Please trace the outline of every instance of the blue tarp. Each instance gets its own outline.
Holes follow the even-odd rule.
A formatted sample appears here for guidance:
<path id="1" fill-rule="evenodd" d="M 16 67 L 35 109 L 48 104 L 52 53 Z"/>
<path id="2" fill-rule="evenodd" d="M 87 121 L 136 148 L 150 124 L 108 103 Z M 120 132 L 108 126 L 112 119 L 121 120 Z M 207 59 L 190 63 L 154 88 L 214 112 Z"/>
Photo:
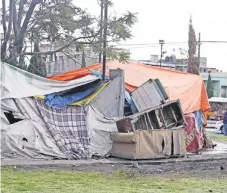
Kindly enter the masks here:
<path id="1" fill-rule="evenodd" d="M 51 107 L 58 109 L 61 109 L 72 103 L 83 99 L 87 97 L 93 93 L 99 87 L 101 83 L 98 83 L 98 84 L 92 87 L 87 89 L 86 91 L 70 95 L 66 96 L 60 96 L 57 94 L 50 94 L 45 96 L 45 104 L 46 104 Z M 139 112 L 138 111 L 130 95 L 126 90 L 125 92 L 125 97 L 130 106 L 133 113 Z M 100 79 L 102 78 L 102 74 L 101 73 L 94 70 L 90 70 L 92 74 L 100 78 Z M 107 76 L 106 75 L 105 80 L 109 80 L 109 77 Z"/>
<path id="2" fill-rule="evenodd" d="M 131 108 L 133 114 L 137 112 L 138 112 L 138 111 L 130 95 L 126 90 L 125 93 L 125 98 L 126 100 L 129 104 Z"/>
<path id="3" fill-rule="evenodd" d="M 204 118 L 202 110 L 201 110 L 194 112 L 195 116 L 198 126 L 198 128 L 202 128 L 202 127 L 204 123 Z"/>
<path id="4" fill-rule="evenodd" d="M 83 99 L 87 97 L 92 94 L 92 93 L 96 91 L 96 90 L 101 84 L 102 83 L 97 83 L 97 84 L 90 88 L 89 88 L 85 91 L 81 92 L 66 96 L 59 96 L 55 94 L 50 94 L 45 96 L 45 101 L 43 102 L 49 106 L 57 109 L 61 109 L 72 103 Z"/>

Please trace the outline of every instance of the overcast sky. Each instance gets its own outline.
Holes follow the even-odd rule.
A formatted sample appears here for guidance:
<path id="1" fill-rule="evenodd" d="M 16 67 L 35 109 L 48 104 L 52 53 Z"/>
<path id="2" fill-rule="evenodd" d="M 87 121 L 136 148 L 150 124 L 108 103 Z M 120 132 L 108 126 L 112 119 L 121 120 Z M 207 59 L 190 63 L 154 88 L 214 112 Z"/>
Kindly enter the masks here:
<path id="1" fill-rule="evenodd" d="M 197 36 L 200 31 L 201 35 L 201 41 L 227 41 L 227 21 L 226 0 L 146 0 L 112 0 L 114 7 L 109 11 L 113 14 L 115 13 L 120 14 L 128 10 L 132 12 L 138 12 L 138 21 L 134 26 L 132 30 L 133 35 L 132 39 L 121 43 L 124 44 L 141 44 L 158 43 L 159 39 L 163 39 L 167 42 L 184 42 L 173 45 L 164 45 L 164 50 L 171 54 L 173 53 L 173 49 L 176 49 L 175 54 L 180 57 L 179 52 L 179 47 L 188 50 L 188 28 L 190 13 L 192 14 L 193 25 Z M 204 43 L 201 47 L 201 56 L 207 57 L 209 67 L 215 67 L 224 71 L 227 71 L 227 64 L 226 60 L 227 56 L 227 43 L 219 44 Z M 141 59 L 150 59 L 150 54 L 160 54 L 160 45 L 153 45 L 151 46 L 130 46 L 131 58 L 136 60 Z M 97 15 L 100 13 L 100 9 L 97 3 L 97 0 L 74 0 L 75 3 L 83 8 L 87 8 L 91 13 Z"/>

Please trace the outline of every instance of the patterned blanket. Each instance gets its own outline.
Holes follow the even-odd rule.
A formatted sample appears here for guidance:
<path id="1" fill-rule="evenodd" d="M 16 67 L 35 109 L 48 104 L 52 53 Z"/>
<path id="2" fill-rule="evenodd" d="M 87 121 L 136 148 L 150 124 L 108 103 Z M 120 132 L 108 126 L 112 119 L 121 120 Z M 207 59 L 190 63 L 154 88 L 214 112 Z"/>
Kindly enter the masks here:
<path id="1" fill-rule="evenodd" d="M 195 114 L 194 113 L 190 113 L 185 115 L 186 125 L 185 129 L 186 139 L 186 148 L 187 152 L 195 153 L 199 151 L 203 146 L 203 137 L 202 128 L 199 128 L 198 125 Z"/>
<path id="2" fill-rule="evenodd" d="M 46 124 L 49 131 L 51 135 L 54 139 L 57 145 L 61 151 L 65 154 L 68 159 L 86 159 L 91 157 L 91 145 L 87 127 L 86 120 L 86 112 L 84 107 L 66 107 L 62 109 L 55 109 L 50 107 L 45 104 L 43 100 L 37 100 L 36 98 L 36 103 L 43 119 Z"/>

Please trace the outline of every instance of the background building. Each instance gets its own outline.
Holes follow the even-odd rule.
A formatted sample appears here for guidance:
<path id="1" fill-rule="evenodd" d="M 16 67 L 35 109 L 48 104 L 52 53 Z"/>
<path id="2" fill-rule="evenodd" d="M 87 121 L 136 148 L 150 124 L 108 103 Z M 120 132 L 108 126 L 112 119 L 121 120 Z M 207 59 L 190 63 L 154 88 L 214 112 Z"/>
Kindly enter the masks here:
<path id="1" fill-rule="evenodd" d="M 164 61 L 166 63 L 170 63 L 174 65 L 175 65 L 175 69 L 181 71 L 187 72 L 188 58 L 185 58 L 179 59 L 174 56 L 167 56 Z M 208 72 L 207 65 L 207 58 L 205 57 L 200 57 L 200 72 Z M 196 60 L 198 63 L 198 59 L 196 56 Z"/>
<path id="2" fill-rule="evenodd" d="M 51 55 L 43 55 L 42 57 L 43 59 L 46 63 L 46 68 L 48 76 L 57 74 L 80 68 L 82 64 L 83 53 L 84 51 L 84 55 L 85 61 L 86 66 L 97 63 L 98 61 L 98 56 L 97 54 L 93 52 L 92 48 L 88 47 L 87 47 L 83 49 L 83 50 L 75 48 L 76 49 L 70 49 L 70 51 L 58 52 L 55 56 Z M 59 47 L 54 47 L 53 44 L 41 44 L 40 47 L 40 51 L 43 52 L 48 51 L 52 51 L 58 48 Z"/>
<path id="3" fill-rule="evenodd" d="M 227 73 L 223 72 L 216 72 L 212 73 L 211 71 L 210 75 L 211 75 L 212 82 L 214 89 L 214 97 L 222 97 L 227 98 Z M 209 73 L 200 73 L 203 78 L 203 79 L 205 83 L 206 84 L 207 84 L 208 78 Z"/>

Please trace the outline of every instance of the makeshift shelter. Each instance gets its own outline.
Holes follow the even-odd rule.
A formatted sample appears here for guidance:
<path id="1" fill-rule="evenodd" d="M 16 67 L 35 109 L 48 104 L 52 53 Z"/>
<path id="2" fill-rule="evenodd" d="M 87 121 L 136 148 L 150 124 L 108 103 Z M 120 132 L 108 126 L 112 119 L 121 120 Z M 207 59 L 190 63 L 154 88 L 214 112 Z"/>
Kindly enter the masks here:
<path id="1" fill-rule="evenodd" d="M 96 76 L 92 75 L 86 75 L 77 79 L 65 82 L 50 80 L 37 76 L 7 64 L 3 64 L 1 87 L 1 152 L 2 158 L 23 159 L 89 159 L 93 154 L 103 155 L 107 154 L 111 148 L 111 142 L 109 138 L 109 134 L 117 131 L 115 122 L 117 118 L 123 116 L 123 111 L 125 96 L 124 77 L 117 76 L 113 81 L 103 82 Z"/>
<path id="2" fill-rule="evenodd" d="M 125 74 L 125 86 L 128 91 L 133 91 L 144 83 L 150 79 L 154 79 L 158 78 L 161 82 L 164 88 L 168 95 L 170 100 L 180 100 L 181 106 L 187 123 L 187 127 L 185 129 L 187 136 L 186 142 L 187 144 L 187 152 L 196 152 L 203 147 L 204 140 L 204 131 L 203 127 L 207 124 L 206 113 L 210 106 L 209 104 L 205 86 L 202 77 L 197 75 L 192 74 L 178 71 L 165 69 L 158 67 L 151 66 L 143 64 L 139 64 L 135 62 L 131 62 L 121 63 L 117 61 L 108 61 L 106 65 L 106 74 L 108 75 L 109 69 L 120 69 L 124 70 Z M 94 70 L 100 72 L 102 71 L 102 64 L 95 64 L 88 67 L 88 69 L 84 68 L 68 72 L 59 75 L 48 77 L 53 80 L 58 80 L 65 81 L 72 80 L 91 74 L 91 71 Z"/>
<path id="3" fill-rule="evenodd" d="M 107 65 L 106 73 L 108 77 L 110 69 L 120 69 L 124 70 L 124 76 L 119 76 L 111 81 L 105 82 L 101 82 L 97 75 L 102 69 L 102 64 L 95 64 L 86 68 L 79 69 L 51 77 L 49 79 L 42 78 L 6 64 L 3 64 L 3 75 L 1 85 L 2 96 L 1 99 L 2 149 L 1 153 L 3 158 L 51 159 L 55 158 L 60 159 L 86 159 L 95 154 L 104 155 L 108 153 L 112 147 L 112 143 L 110 139 L 110 133 L 117 132 L 116 121 L 123 116 L 125 99 L 129 101 L 129 104 L 133 107 L 129 93 L 150 79 L 159 79 L 168 95 L 170 100 L 175 100 L 179 99 L 185 116 L 189 116 L 190 123 L 186 118 L 187 126 L 186 131 L 188 135 L 188 151 L 193 152 L 201 147 L 201 142 L 200 134 L 201 128 L 205 121 L 203 116 L 203 112 L 209 109 L 209 105 L 204 84 L 202 78 L 196 75 L 149 66 L 132 62 L 122 64 L 116 61 L 109 61 Z M 199 135 L 197 140 L 196 135 Z M 199 141 L 198 145 L 195 144 Z"/>

